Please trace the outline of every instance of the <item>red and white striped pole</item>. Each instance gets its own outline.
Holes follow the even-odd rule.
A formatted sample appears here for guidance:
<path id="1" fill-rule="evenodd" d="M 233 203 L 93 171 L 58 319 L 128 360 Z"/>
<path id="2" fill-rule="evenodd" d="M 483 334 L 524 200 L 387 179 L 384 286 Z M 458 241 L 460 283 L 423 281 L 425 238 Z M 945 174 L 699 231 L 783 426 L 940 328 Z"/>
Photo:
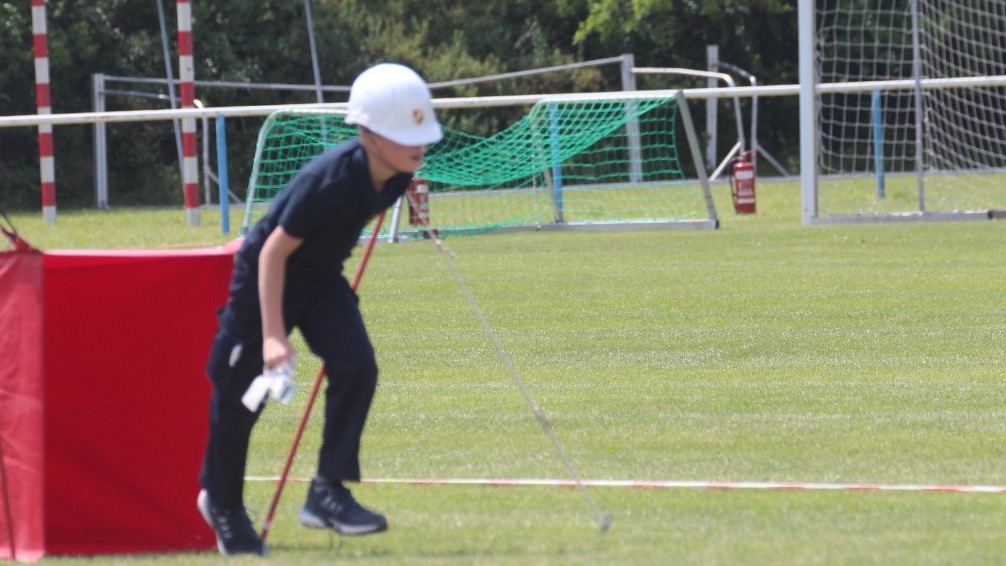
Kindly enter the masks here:
<path id="1" fill-rule="evenodd" d="M 200 222 L 198 185 L 198 174 L 196 120 L 192 118 L 182 118 L 182 142 L 183 156 L 182 177 L 187 221 L 190 226 L 198 226 Z M 177 0 L 178 39 L 180 94 L 182 108 L 194 108 L 194 78 L 191 6 L 190 0 Z"/>
<path id="2" fill-rule="evenodd" d="M 49 67 L 45 0 L 31 0 L 35 65 L 37 114 L 42 115 L 51 114 Z M 52 124 L 43 124 L 38 127 L 42 209 L 44 222 L 50 224 L 56 223 L 56 208 L 54 162 L 52 130 Z"/>

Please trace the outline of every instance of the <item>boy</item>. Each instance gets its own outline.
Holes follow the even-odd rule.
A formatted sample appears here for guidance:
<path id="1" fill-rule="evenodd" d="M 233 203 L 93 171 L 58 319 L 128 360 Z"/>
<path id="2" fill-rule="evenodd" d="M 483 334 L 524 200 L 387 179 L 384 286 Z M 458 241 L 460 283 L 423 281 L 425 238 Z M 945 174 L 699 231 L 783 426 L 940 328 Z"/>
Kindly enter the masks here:
<path id="1" fill-rule="evenodd" d="M 243 506 L 243 481 L 250 435 L 263 407 L 252 413 L 241 402 L 242 395 L 263 369 L 292 364 L 293 351 L 287 337 L 296 325 L 311 351 L 322 358 L 328 371 L 323 438 L 317 470 L 300 517 L 302 525 L 315 528 L 331 528 L 347 536 L 386 530 L 386 518 L 359 505 L 342 482 L 360 480 L 359 443 L 376 386 L 378 368 L 355 296 L 341 270 L 371 218 L 397 201 L 422 163 L 427 146 L 440 140 L 442 132 L 433 111 L 430 92 L 422 78 L 406 66 L 386 63 L 369 68 L 357 77 L 351 88 L 346 122 L 358 126 L 359 137 L 323 153 L 305 166 L 276 197 L 268 214 L 250 230 L 236 258 L 228 302 L 219 313 L 219 324 L 206 369 L 213 386 L 210 407 L 210 431 L 200 479 L 202 489 L 196 503 L 215 533 L 222 554 L 266 554 L 266 546 L 254 529 Z"/>

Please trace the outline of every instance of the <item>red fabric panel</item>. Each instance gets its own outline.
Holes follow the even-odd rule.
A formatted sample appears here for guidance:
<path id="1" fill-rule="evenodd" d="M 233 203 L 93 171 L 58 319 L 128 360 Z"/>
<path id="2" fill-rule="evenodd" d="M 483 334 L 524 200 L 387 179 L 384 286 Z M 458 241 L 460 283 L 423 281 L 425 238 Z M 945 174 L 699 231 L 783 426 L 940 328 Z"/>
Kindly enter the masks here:
<path id="1" fill-rule="evenodd" d="M 204 368 L 216 323 L 215 312 L 224 303 L 233 262 L 228 249 L 175 252 L 81 252 L 45 254 L 45 463 L 46 485 L 45 503 L 47 551 L 54 554 L 133 553 L 212 548 L 216 541 L 195 508 L 199 471 L 207 430 L 209 387 Z"/>
<path id="2" fill-rule="evenodd" d="M 42 255 L 38 253 L 11 253 L 0 253 L 0 559 L 37 560 L 44 554 L 43 482 L 43 403 L 42 348 L 43 321 L 42 306 Z"/>

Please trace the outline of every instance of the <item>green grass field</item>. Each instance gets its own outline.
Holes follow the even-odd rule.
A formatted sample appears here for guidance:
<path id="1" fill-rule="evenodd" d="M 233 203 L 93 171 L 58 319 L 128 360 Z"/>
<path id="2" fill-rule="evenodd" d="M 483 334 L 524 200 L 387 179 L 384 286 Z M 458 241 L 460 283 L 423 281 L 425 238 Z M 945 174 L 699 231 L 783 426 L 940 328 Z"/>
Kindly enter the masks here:
<path id="1" fill-rule="evenodd" d="M 483 235 L 448 239 L 459 269 L 583 479 L 982 485 L 1006 485 L 1006 299 L 1006 222 L 979 222 L 801 226 L 798 187 L 791 183 L 760 183 L 757 215 L 735 216 L 724 185 L 714 188 L 723 226 L 715 231 L 556 232 Z M 295 524 L 305 485 L 289 484 L 269 538 L 271 558 L 246 562 L 309 564 L 1006 564 L 1006 494 L 986 493 L 760 490 L 594 487 L 588 492 L 615 523 L 601 535 L 590 508 L 578 490 L 565 487 L 502 487 L 366 483 L 354 489 L 361 501 L 389 514 L 390 531 L 376 536 L 342 540 Z M 361 456 L 367 478 L 567 478 L 564 468 L 432 244 L 415 242 L 377 247 L 360 292 L 382 373 Z M 203 211 L 203 227 L 186 227 L 181 209 L 151 211 L 61 212 L 57 226 L 45 226 L 38 213 L 12 217 L 23 235 L 41 248 L 173 246 L 224 242 L 214 210 Z M 248 474 L 277 476 L 318 365 L 305 354 L 299 369 L 302 385 L 292 406 L 271 405 L 256 431 Z M 55 564 L 218 564 L 216 553 L 139 557 L 49 558 Z M 304 440 L 292 475 L 310 476 L 319 439 L 317 414 Z M 275 484 L 250 481 L 246 502 L 261 520 Z"/>

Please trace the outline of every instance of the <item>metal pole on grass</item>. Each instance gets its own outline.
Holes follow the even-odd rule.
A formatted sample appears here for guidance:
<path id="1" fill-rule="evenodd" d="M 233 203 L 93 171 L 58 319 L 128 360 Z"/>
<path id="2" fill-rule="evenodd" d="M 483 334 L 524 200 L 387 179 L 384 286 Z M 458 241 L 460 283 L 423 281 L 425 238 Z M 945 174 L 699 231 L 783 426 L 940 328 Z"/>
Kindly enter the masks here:
<path id="1" fill-rule="evenodd" d="M 47 29 L 46 4 L 44 0 L 31 0 L 31 9 L 35 68 L 35 86 L 37 114 L 46 115 L 52 114 Z M 56 194 L 52 124 L 38 125 L 38 149 L 40 173 L 40 187 L 43 221 L 47 224 L 56 224 Z"/>
<path id="2" fill-rule="evenodd" d="M 317 101 L 324 104 L 324 100 L 317 48 L 314 31 L 313 20 L 310 0 L 305 0 L 304 4 L 305 6 L 306 22 L 309 39 L 309 43 L 314 77 Z"/>
<path id="3" fill-rule="evenodd" d="M 873 131 L 873 140 L 877 198 L 885 198 L 884 146 L 884 128 L 881 91 L 878 88 L 872 91 L 871 111 Z"/>
<path id="4" fill-rule="evenodd" d="M 226 132 L 225 123 L 225 117 L 221 115 L 216 117 L 216 139 L 218 178 L 219 204 L 221 217 L 221 229 L 223 234 L 228 234 L 230 231 L 229 214 L 229 175 L 228 170 Z"/>
<path id="5" fill-rule="evenodd" d="M 309 396 L 308 401 L 296 432 L 266 516 L 263 522 L 261 538 L 265 540 L 271 527 L 272 521 L 277 507 L 298 447 L 325 374 L 326 369 L 323 364 L 316 377 Z M 376 218 L 374 227 L 365 248 L 351 285 L 353 292 L 357 289 L 374 246 L 386 213 L 382 212 Z"/>
<path id="6" fill-rule="evenodd" d="M 165 63 L 165 68 L 167 83 L 167 89 L 170 107 L 174 111 L 178 106 L 175 85 L 175 80 L 168 40 L 166 24 L 165 12 L 163 4 L 163 0 L 157 0 L 158 16 L 159 20 L 162 50 Z M 179 120 L 173 120 L 177 154 L 180 170 L 184 167 L 182 143 Z M 107 207 L 107 200 L 105 204 Z"/>

